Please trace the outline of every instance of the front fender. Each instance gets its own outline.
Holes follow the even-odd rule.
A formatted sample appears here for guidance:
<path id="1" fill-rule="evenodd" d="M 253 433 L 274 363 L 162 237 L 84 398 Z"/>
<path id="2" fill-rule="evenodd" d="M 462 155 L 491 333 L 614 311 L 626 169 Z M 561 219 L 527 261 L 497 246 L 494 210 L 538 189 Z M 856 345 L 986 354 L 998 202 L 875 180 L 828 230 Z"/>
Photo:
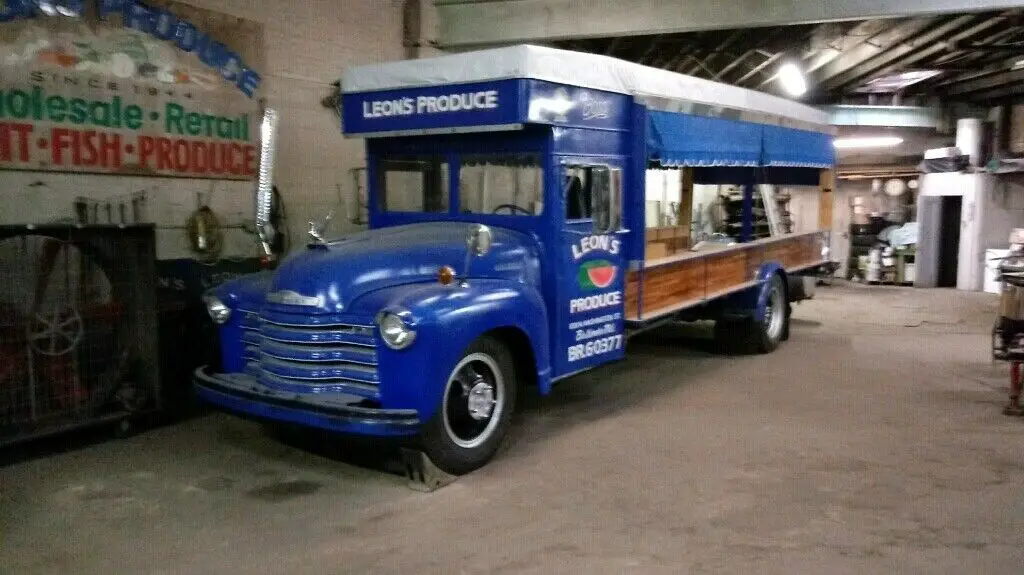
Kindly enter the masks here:
<path id="1" fill-rule="evenodd" d="M 499 328 L 515 328 L 525 335 L 532 350 L 539 385 L 543 391 L 550 386 L 550 366 L 547 312 L 541 296 L 533 286 L 501 279 L 477 279 L 464 286 L 456 284 L 445 286 L 436 283 L 399 286 L 383 289 L 360 298 L 353 306 L 368 314 L 383 310 L 407 313 L 409 324 L 417 331 L 416 341 L 408 348 L 396 351 L 380 342 L 378 346 L 378 368 L 382 384 L 382 403 L 389 408 L 417 410 L 421 421 L 426 421 L 436 412 L 450 371 L 461 358 L 465 349 L 476 339 L 485 333 Z"/>

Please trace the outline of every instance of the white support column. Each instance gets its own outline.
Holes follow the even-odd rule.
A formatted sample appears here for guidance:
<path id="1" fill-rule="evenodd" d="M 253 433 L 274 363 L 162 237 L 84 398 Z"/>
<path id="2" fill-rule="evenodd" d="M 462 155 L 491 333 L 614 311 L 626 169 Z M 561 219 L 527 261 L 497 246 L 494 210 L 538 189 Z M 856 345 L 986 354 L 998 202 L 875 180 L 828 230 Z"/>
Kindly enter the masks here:
<path id="1" fill-rule="evenodd" d="M 432 0 L 405 0 L 403 11 L 403 41 L 407 59 L 429 58 L 444 53 L 438 47 L 438 13 Z"/>

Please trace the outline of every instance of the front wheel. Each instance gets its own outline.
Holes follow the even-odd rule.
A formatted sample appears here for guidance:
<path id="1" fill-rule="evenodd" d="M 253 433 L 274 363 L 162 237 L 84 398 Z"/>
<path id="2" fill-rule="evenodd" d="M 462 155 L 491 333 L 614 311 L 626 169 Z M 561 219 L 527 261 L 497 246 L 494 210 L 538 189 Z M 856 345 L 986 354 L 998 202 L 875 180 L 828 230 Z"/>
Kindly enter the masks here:
<path id="1" fill-rule="evenodd" d="M 468 347 L 447 378 L 439 411 L 426 425 L 421 435 L 422 446 L 434 464 L 443 471 L 455 475 L 466 474 L 484 465 L 493 457 L 506 433 L 516 404 L 517 388 L 513 361 L 508 349 L 499 341 L 488 336 L 483 336 Z"/>

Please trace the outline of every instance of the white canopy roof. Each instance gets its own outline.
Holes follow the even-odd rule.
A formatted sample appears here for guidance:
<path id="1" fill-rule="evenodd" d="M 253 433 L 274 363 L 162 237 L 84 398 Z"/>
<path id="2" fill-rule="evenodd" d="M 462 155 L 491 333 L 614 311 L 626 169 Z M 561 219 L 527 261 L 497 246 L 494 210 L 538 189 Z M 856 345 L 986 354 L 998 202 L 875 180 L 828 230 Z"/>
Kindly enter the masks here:
<path id="1" fill-rule="evenodd" d="M 513 79 L 533 79 L 657 100 L 672 99 L 786 118 L 801 123 L 828 125 L 828 117 L 825 112 L 800 103 L 763 93 L 637 64 L 606 56 L 528 45 L 515 46 L 427 58 L 353 67 L 345 71 L 342 80 L 342 91 L 349 93 Z"/>

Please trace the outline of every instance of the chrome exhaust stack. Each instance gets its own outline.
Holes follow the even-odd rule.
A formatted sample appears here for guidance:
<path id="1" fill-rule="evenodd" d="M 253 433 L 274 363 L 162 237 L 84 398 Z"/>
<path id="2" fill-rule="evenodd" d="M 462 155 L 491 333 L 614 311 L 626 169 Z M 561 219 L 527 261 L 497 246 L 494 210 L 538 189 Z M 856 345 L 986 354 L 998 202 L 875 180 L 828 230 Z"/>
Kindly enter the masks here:
<path id="1" fill-rule="evenodd" d="M 276 141 L 277 112 L 272 108 L 264 107 L 260 133 L 260 160 L 255 201 L 256 216 L 255 221 L 256 232 L 263 252 L 263 258 L 270 262 L 274 257 L 271 246 L 275 236 L 279 232 L 275 230 L 270 222 L 270 216 L 272 201 L 273 177 L 273 166 Z"/>

